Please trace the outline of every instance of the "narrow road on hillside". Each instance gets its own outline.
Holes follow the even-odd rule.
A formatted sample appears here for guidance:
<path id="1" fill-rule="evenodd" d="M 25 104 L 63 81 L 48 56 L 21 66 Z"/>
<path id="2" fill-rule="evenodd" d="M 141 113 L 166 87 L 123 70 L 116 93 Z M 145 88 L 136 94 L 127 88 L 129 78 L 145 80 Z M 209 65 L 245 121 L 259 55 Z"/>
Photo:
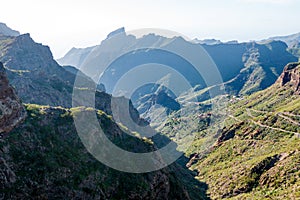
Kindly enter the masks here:
<path id="1" fill-rule="evenodd" d="M 283 114 L 288 115 L 294 117 L 299 117 L 300 119 L 300 115 L 296 115 L 288 112 L 284 112 Z"/>
<path id="2" fill-rule="evenodd" d="M 300 133 L 289 131 L 279 128 L 272 127 L 267 125 L 265 125 L 252 119 L 249 119 L 251 122 L 261 127 L 268 128 L 273 130 L 280 131 L 282 132 L 295 134 L 295 137 L 296 135 L 299 139 L 300 137 Z M 254 118 L 250 110 L 251 109 L 246 109 L 247 113 L 248 116 L 252 118 Z M 272 113 L 271 111 L 270 113 Z"/>
<path id="3" fill-rule="evenodd" d="M 239 122 L 241 122 L 243 121 L 234 116 L 230 114 L 228 114 L 229 117 L 234 119 L 235 120 Z"/>
<path id="4" fill-rule="evenodd" d="M 282 113 L 278 112 L 280 113 L 270 112 L 258 110 L 252 108 L 248 110 L 251 110 L 258 113 L 271 114 L 277 115 L 283 118 L 296 125 L 300 126 L 300 123 L 282 114 L 285 114 L 291 116 L 298 117 L 298 115 L 294 115 L 289 113 L 284 112 L 286 113 Z"/>
<path id="5" fill-rule="evenodd" d="M 296 125 L 300 126 L 300 123 L 286 116 L 281 113 L 278 113 L 278 117 L 279 116 L 287 120 Z"/>

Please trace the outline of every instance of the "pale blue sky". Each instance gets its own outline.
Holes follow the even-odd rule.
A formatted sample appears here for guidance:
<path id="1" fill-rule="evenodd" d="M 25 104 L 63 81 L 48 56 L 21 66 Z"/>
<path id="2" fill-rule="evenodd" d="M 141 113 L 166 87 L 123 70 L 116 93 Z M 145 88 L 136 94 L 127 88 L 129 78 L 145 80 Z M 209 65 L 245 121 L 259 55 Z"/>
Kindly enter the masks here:
<path id="1" fill-rule="evenodd" d="M 84 47 L 97 44 L 106 37 L 107 34 L 113 30 L 123 26 L 128 30 L 143 28 L 158 28 L 169 29 L 184 34 L 191 38 L 214 38 L 224 40 L 230 40 L 237 39 L 241 41 L 246 41 L 254 39 L 262 39 L 270 36 L 283 35 L 295 33 L 300 31 L 299 21 L 300 17 L 300 0 L 184 0 L 82 0 L 0 0 L 1 9 L 0 16 L 0 22 L 4 22 L 9 26 L 23 33 L 29 32 L 35 41 L 51 46 L 50 47 L 53 53 L 56 58 L 63 56 L 71 47 Z"/>

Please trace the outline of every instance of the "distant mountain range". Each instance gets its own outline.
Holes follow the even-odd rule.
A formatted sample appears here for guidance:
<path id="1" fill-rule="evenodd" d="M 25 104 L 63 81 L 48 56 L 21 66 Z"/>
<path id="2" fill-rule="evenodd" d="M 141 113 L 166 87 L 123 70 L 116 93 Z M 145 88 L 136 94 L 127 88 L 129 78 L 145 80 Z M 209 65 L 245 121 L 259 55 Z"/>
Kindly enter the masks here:
<path id="1" fill-rule="evenodd" d="M 57 60 L 62 65 L 71 65 L 79 68 L 86 57 L 92 50 L 101 45 L 95 45 L 95 46 L 84 48 L 73 48 L 63 57 Z M 259 41 L 256 42 L 259 43 L 268 43 L 271 41 L 281 41 L 285 43 L 290 47 L 291 47 L 300 42 L 300 33 L 296 33 L 291 35 L 270 37 L 270 38 Z M 225 42 L 220 41 L 222 40 L 212 39 L 205 39 L 201 40 L 196 38 L 190 42 L 201 44 L 204 45 L 212 45 L 229 44 L 227 45 L 234 44 L 241 44 L 236 40 Z M 113 36 L 116 35 L 121 35 L 125 36 L 126 34 L 124 26 L 110 33 L 105 40 L 107 40 Z M 145 42 L 144 40 L 140 40 L 140 44 L 141 43 Z M 161 38 L 163 38 L 158 35 L 157 38 L 163 39 Z M 152 42 L 153 43 L 156 41 L 154 40 Z M 151 41 L 147 41 L 147 42 L 151 42 Z"/>
<path id="2" fill-rule="evenodd" d="M 273 40 L 282 41 L 286 43 L 289 47 L 291 47 L 295 44 L 300 42 L 300 33 L 295 33 L 297 34 L 293 34 L 285 36 L 279 36 L 271 37 L 267 40 Z"/>
<path id="3" fill-rule="evenodd" d="M 273 40 L 277 41 L 281 41 L 285 42 L 288 46 L 288 51 L 290 52 L 297 57 L 300 58 L 300 33 L 295 33 L 297 34 L 293 34 L 286 36 L 282 36 L 272 37 L 266 40 L 263 40 L 263 42 Z"/>
<path id="4" fill-rule="evenodd" d="M 300 64 L 295 53 L 296 48 L 281 41 L 271 41 L 240 43 L 220 43 L 214 40 L 203 42 L 189 42 L 180 37 L 168 38 L 151 34 L 138 38 L 127 34 L 123 28 L 114 31 L 99 45 L 85 49 L 74 49 L 59 61 L 66 61 L 65 66 L 59 65 L 53 58 L 49 48 L 33 41 L 29 34 L 19 35 L 4 25 L 0 37 L 0 199 L 159 199 L 189 199 L 193 200 L 206 199 L 299 199 L 300 175 Z M 148 173 L 136 174 L 121 172 L 108 167 L 96 160 L 84 146 L 77 133 L 75 120 L 88 113 L 92 113 L 108 139 L 122 149 L 136 153 L 152 152 L 172 142 L 178 146 L 188 147 L 179 150 L 185 153 L 178 161 L 163 169 Z M 170 89 L 159 84 L 165 80 L 137 88 L 131 98 L 133 102 L 123 97 L 115 97 L 102 91 L 103 85 L 98 84 L 96 69 L 102 71 L 107 91 L 111 93 L 111 85 L 125 72 L 140 63 L 153 59 L 171 65 L 187 78 L 194 87 L 177 98 Z M 152 49 L 148 47 L 163 47 L 173 45 L 180 47 L 189 47 L 191 54 L 197 45 L 201 45 L 215 61 L 225 83 L 226 94 L 210 98 L 208 90 L 222 89 L 223 85 L 207 85 L 184 60 L 177 57 L 173 60 L 168 52 Z M 138 111 L 145 117 L 154 117 L 157 134 L 152 137 L 145 137 L 130 127 L 113 117 L 112 108 L 125 123 L 130 117 L 138 126 L 145 126 L 149 123 L 141 118 Z M 72 95 L 74 90 L 79 91 L 83 102 L 91 100 L 85 94 L 90 91 L 95 92 L 93 101 L 95 108 L 84 106 L 72 107 Z M 98 144 L 96 127 L 91 126 L 91 131 L 86 133 L 90 142 L 96 148 L 106 148 Z M 117 59 L 117 64 L 103 71 L 110 61 L 125 53 L 127 60 Z M 224 99 L 228 102 L 214 110 L 212 103 Z M 76 76 L 84 81 L 84 85 L 74 88 L 74 81 Z M 129 113 L 118 109 L 120 105 L 129 105 Z M 159 112 L 163 106 L 169 116 L 164 116 Z M 191 110 L 184 107 L 185 102 L 194 105 Z M 143 72 L 141 78 L 156 74 Z M 187 136 L 193 136 L 192 144 L 188 144 Z"/>
<path id="5" fill-rule="evenodd" d="M 153 34 L 146 35 L 140 38 L 127 34 L 123 27 L 109 34 L 106 39 L 102 41 L 100 45 L 81 49 L 72 49 L 62 58 L 57 61 L 62 65 L 72 65 L 81 70 L 96 81 L 101 73 L 104 75 L 100 82 L 105 85 L 108 93 L 112 93 L 112 87 L 122 74 L 133 68 L 139 61 L 144 62 L 151 57 L 155 60 L 160 60 L 159 56 L 162 56 L 162 52 L 157 52 L 156 48 L 172 46 L 176 45 L 180 48 L 188 46 L 192 52 L 196 52 L 199 45 L 204 48 L 216 64 L 225 84 L 226 90 L 228 93 L 236 95 L 249 94 L 266 88 L 273 84 L 276 80 L 286 64 L 290 62 L 295 62 L 298 60 L 297 56 L 293 55 L 285 42 L 274 40 L 269 40 L 258 42 L 239 43 L 235 41 L 224 43 L 218 40 L 201 40 L 187 41 L 180 37 L 168 38 Z M 164 55 L 165 60 L 160 61 L 164 64 L 179 69 L 181 74 L 185 74 L 187 79 L 190 79 L 192 86 L 197 88 L 197 90 L 206 88 L 207 86 L 202 77 L 196 77 L 194 72 L 182 61 L 173 62 L 175 58 L 167 59 L 167 55 Z M 103 71 L 106 66 L 120 55 L 133 51 L 131 57 L 134 57 L 135 65 L 130 61 L 120 61 L 121 65 L 110 68 Z M 208 98 L 204 93 L 198 100 L 204 100 Z M 143 107 L 137 104 L 142 101 L 137 100 L 137 102 L 132 102 L 139 108 Z M 297 39 L 297 36 L 289 36 L 285 37 Z M 147 76 L 155 76 L 149 72 Z M 142 77 L 146 75 L 142 73 L 138 76 Z M 286 38 L 285 41 L 290 41 Z M 95 71 L 98 71 L 96 76 Z M 148 93 L 143 94 L 148 96 Z M 144 113 L 140 110 L 141 114 Z"/>
<path id="6" fill-rule="evenodd" d="M 195 39 L 191 41 L 196 43 L 210 45 L 225 44 L 235 44 L 240 43 L 236 40 L 226 42 L 222 42 L 221 40 L 212 39 L 208 39 L 200 40 L 196 38 L 197 39 Z"/>
<path id="7" fill-rule="evenodd" d="M 195 40 L 197 44 L 201 45 L 208 53 L 216 64 L 223 78 L 224 82 L 233 81 L 234 78 L 239 76 L 250 68 L 256 65 L 256 68 L 262 68 L 261 73 L 267 75 L 268 79 L 264 78 L 261 80 L 262 84 L 256 84 L 255 86 L 251 86 L 251 91 L 256 91 L 270 86 L 276 79 L 287 62 L 294 62 L 299 59 L 288 51 L 288 46 L 281 42 L 281 40 L 285 42 L 297 40 L 297 34 L 294 35 L 267 40 L 260 42 L 239 43 L 236 41 L 224 43 L 218 40 Z M 109 34 L 107 38 L 98 45 L 91 47 L 80 49 L 72 49 L 62 58 L 57 61 L 62 65 L 71 65 L 86 70 L 89 76 L 89 69 L 93 70 L 99 68 L 101 74 L 102 72 L 100 67 L 107 66 L 109 61 L 107 57 L 112 58 L 116 55 L 120 55 L 124 52 L 130 51 L 130 49 L 140 49 L 149 45 L 153 48 L 158 48 L 164 45 L 172 43 L 179 43 L 176 45 L 195 45 L 195 44 L 178 37 L 179 38 L 166 38 L 158 35 L 150 34 L 141 38 L 137 38 L 131 35 L 127 35 L 124 28 L 121 28 Z M 248 79 L 245 77 L 244 81 L 230 89 L 237 93 L 247 90 L 245 87 L 250 87 L 246 83 Z M 117 37 L 112 38 L 112 35 L 117 35 Z M 247 76 L 251 76 L 251 72 L 249 72 Z M 198 84 L 203 85 L 200 80 Z M 272 63 L 271 63 L 267 60 L 272 60 Z M 241 91 L 242 87 L 245 90 Z"/>

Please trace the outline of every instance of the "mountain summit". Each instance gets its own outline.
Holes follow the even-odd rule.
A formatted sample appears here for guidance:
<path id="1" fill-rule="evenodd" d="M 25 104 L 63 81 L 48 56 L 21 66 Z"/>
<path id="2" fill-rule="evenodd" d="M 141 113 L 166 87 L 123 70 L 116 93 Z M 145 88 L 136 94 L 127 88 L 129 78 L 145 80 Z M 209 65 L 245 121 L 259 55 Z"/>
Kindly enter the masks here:
<path id="1" fill-rule="evenodd" d="M 122 27 L 120 28 L 115 30 L 108 34 L 106 39 L 108 39 L 119 34 L 126 34 L 125 29 L 126 28 Z"/>

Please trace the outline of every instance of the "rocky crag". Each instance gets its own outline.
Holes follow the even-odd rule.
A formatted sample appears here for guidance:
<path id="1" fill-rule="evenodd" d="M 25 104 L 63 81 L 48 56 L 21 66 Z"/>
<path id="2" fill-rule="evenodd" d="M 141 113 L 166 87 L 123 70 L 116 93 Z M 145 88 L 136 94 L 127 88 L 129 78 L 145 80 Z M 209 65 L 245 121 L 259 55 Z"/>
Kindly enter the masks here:
<path id="1" fill-rule="evenodd" d="M 0 134 L 4 132 L 8 132 L 11 130 L 21 122 L 23 121 L 26 116 L 26 113 L 20 100 L 16 95 L 14 89 L 10 85 L 7 78 L 5 70 L 2 63 L 0 61 Z"/>

